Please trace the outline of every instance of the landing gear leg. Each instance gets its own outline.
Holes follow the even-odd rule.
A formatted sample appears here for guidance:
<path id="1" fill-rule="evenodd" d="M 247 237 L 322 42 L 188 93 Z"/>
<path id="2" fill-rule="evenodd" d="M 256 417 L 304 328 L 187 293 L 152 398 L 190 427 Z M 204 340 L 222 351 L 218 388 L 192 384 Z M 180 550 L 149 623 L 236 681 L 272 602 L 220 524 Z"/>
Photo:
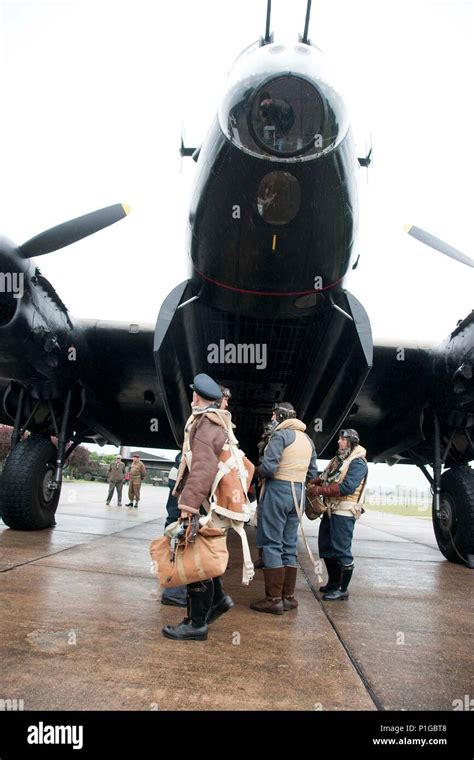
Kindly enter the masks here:
<path id="1" fill-rule="evenodd" d="M 442 473 L 440 426 L 438 416 L 434 412 L 434 439 L 433 486 L 433 503 L 432 516 L 435 535 L 441 553 L 451 562 L 465 565 L 474 570 L 474 472 L 470 467 L 463 465 L 456 466 Z"/>
<path id="2" fill-rule="evenodd" d="M 32 413 L 22 427 L 21 422 L 24 405 L 25 391 L 21 391 L 12 438 L 12 448 L 4 466 L 1 483 L 0 510 L 3 521 L 11 528 L 18 530 L 36 530 L 50 527 L 55 524 L 55 513 L 59 502 L 62 480 L 62 471 L 65 459 L 65 447 L 68 435 L 71 391 L 66 396 L 59 432 L 51 406 L 51 414 L 58 437 L 58 447 L 54 446 L 49 435 L 44 433 L 35 433 L 22 440 L 23 433 L 32 419 L 38 404 L 34 408 Z M 71 452 L 71 446 L 66 454 Z"/>

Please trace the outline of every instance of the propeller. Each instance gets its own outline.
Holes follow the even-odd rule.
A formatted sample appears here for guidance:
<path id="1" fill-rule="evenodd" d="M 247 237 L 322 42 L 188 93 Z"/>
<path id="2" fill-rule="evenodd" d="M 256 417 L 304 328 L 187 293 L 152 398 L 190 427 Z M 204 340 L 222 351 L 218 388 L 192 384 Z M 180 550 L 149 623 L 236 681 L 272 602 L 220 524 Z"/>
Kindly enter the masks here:
<path id="1" fill-rule="evenodd" d="M 458 261 L 470 267 L 474 267 L 474 260 L 431 234 L 420 228 L 412 225 L 405 225 L 404 228 L 407 233 L 421 242 L 445 255 Z"/>
<path id="2" fill-rule="evenodd" d="M 113 224 L 126 216 L 130 211 L 130 207 L 126 204 L 115 204 L 65 222 L 40 233 L 20 246 L 19 250 L 22 257 L 26 259 L 43 255 L 58 250 L 82 239 L 104 228 Z"/>

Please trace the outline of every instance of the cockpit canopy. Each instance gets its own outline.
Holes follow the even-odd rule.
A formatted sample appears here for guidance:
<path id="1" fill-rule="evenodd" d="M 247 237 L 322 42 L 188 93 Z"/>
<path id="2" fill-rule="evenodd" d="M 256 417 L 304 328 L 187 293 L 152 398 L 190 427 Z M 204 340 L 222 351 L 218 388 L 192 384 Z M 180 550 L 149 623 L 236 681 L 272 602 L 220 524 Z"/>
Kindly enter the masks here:
<path id="1" fill-rule="evenodd" d="M 323 54 L 313 46 L 301 44 L 290 46 L 270 44 L 259 47 L 253 45 L 238 58 L 231 72 L 227 90 L 219 110 L 219 120 L 222 131 L 237 147 L 257 157 L 283 161 L 312 159 L 324 155 L 334 149 L 346 135 L 349 126 L 345 108 L 341 97 L 329 82 L 326 71 L 327 65 Z"/>

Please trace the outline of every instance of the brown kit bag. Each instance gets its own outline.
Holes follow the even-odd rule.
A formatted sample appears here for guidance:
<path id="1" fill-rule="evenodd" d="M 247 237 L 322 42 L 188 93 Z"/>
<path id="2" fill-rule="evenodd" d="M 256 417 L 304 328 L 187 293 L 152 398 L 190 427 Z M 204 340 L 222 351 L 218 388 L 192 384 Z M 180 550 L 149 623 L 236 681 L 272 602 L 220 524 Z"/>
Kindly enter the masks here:
<path id="1" fill-rule="evenodd" d="M 194 542 L 188 542 L 184 536 L 176 548 L 173 561 L 171 562 L 170 539 L 167 535 L 152 541 L 150 548 L 154 569 L 160 584 L 164 588 L 171 588 L 223 575 L 227 567 L 229 556 L 226 543 L 226 536 L 222 529 L 209 526 L 204 526 L 199 529 Z"/>

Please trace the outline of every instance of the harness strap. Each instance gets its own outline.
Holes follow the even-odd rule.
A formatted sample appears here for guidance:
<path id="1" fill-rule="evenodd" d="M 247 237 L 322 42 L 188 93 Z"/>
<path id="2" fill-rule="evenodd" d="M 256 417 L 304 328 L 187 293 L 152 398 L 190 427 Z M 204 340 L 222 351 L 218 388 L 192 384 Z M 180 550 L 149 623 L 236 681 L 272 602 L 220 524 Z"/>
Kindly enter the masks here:
<path id="1" fill-rule="evenodd" d="M 294 504 L 300 523 L 301 531 L 303 538 L 303 540 L 311 562 L 312 562 L 315 574 L 319 576 L 318 564 L 308 544 L 306 536 L 304 532 L 302 520 L 304 512 L 305 490 L 305 484 L 301 482 L 301 497 L 299 506 L 296 494 L 295 484 L 291 480 L 291 488 Z"/>
<path id="2" fill-rule="evenodd" d="M 238 449 L 231 444 L 231 450 L 233 453 L 235 459 L 240 481 L 245 495 L 247 494 L 247 473 L 244 466 L 243 459 L 244 455 L 243 452 Z"/>
<path id="3" fill-rule="evenodd" d="M 249 582 L 254 578 L 255 572 L 254 565 L 251 556 L 246 533 L 242 522 L 236 521 L 232 521 L 232 527 L 239 535 L 241 539 L 243 558 L 244 560 L 242 570 L 242 585 L 249 585 Z"/>
<path id="4" fill-rule="evenodd" d="M 359 509 L 358 516 L 355 506 L 360 504 L 362 508 L 364 501 L 368 476 L 367 472 L 362 482 L 361 480 L 362 487 L 358 497 L 357 502 L 344 501 L 342 500 L 329 502 L 327 506 L 327 511 L 329 518 L 331 517 L 333 512 L 337 513 L 341 508 L 351 511 L 356 520 L 361 516 L 362 509 Z M 347 503 L 348 507 L 342 507 Z"/>
<path id="5" fill-rule="evenodd" d="M 218 470 L 214 480 L 211 487 L 210 494 L 210 498 L 211 500 L 214 496 L 218 486 L 223 477 L 230 472 L 231 467 L 228 466 L 228 462 L 231 460 L 227 460 L 227 462 L 220 461 L 218 465 Z"/>

